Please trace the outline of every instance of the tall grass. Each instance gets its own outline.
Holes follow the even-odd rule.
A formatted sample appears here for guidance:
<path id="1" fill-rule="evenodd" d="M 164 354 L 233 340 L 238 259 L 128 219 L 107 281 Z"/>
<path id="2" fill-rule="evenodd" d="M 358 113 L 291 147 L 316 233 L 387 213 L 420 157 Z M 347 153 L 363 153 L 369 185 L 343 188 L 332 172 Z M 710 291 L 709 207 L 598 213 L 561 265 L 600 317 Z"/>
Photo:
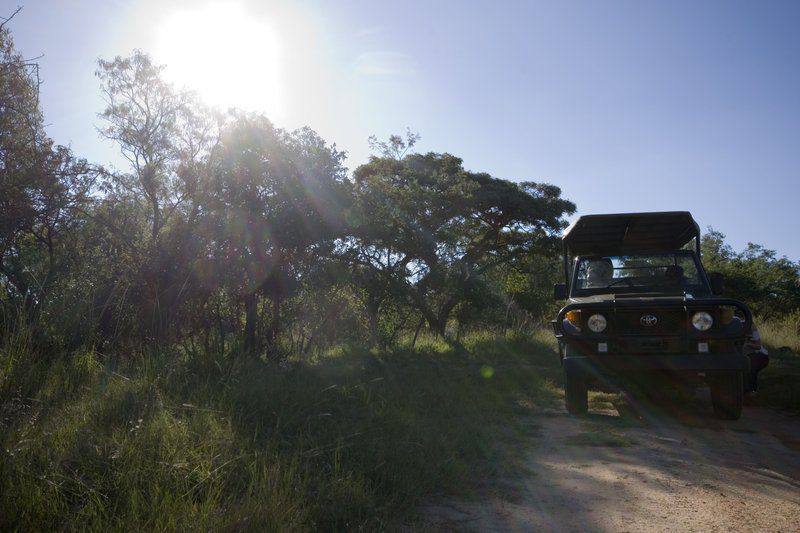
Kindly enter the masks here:
<path id="1" fill-rule="evenodd" d="M 479 479 L 515 469 L 514 446 L 497 446 L 497 440 L 514 441 L 518 436 L 505 429 L 509 420 L 558 402 L 558 359 L 548 338 L 508 339 L 476 334 L 463 340 L 465 350 L 455 350 L 430 338 L 415 346 L 384 351 L 340 348 L 308 361 L 292 361 L 282 367 L 247 361 L 228 369 L 166 353 L 111 373 L 95 353 L 62 354 L 47 367 L 37 366 L 25 395 L 5 386 L 0 444 L 0 529 L 214 529 L 279 530 L 385 529 L 397 524 L 417 502 L 433 493 L 459 493 Z M 1 361 L 13 376 L 17 362 L 36 359 L 31 346 L 19 341 L 13 350 L 4 344 Z"/>
<path id="2" fill-rule="evenodd" d="M 773 351 L 800 353 L 800 313 L 794 313 L 779 319 L 756 321 L 763 340 Z"/>
<path id="3" fill-rule="evenodd" d="M 768 348 L 770 360 L 768 367 L 760 373 L 759 384 L 758 403 L 764 405 L 796 411 L 800 411 L 800 314 L 796 313 L 779 319 L 756 321 L 764 344 Z"/>
<path id="4" fill-rule="evenodd" d="M 12 388 L 16 388 L 21 392 L 29 382 L 29 375 L 33 361 L 33 344 L 31 328 L 27 327 L 22 312 L 11 316 L 4 314 L 0 315 L 0 401 L 4 400 Z"/>

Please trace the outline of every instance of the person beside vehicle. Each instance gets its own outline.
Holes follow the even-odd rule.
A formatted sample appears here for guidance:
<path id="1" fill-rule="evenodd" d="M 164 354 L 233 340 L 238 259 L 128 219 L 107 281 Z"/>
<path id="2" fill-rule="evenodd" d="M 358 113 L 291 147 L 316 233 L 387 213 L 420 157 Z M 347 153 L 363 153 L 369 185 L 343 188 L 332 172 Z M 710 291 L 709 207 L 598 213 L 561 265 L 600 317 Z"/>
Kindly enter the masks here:
<path id="1" fill-rule="evenodd" d="M 769 362 L 769 357 L 767 349 L 762 345 L 759 331 L 753 323 L 751 334 L 744 346 L 744 352 L 750 360 L 750 368 L 749 373 L 744 376 L 745 380 L 745 390 L 751 392 L 756 392 L 758 389 L 757 377 L 759 372 L 768 366 Z"/>

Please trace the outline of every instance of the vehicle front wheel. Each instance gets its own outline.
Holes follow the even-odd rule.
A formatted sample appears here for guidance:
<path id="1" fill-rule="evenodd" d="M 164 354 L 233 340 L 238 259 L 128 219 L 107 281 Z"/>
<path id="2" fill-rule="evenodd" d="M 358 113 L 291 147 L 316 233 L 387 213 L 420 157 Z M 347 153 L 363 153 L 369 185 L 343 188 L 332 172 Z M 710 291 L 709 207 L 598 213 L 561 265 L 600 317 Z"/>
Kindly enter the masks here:
<path id="1" fill-rule="evenodd" d="M 730 420 L 736 420 L 741 417 L 743 400 L 743 376 L 741 371 L 729 371 L 727 372 L 718 372 L 711 376 L 709 382 L 712 404 L 716 415 L 720 418 Z"/>
<path id="2" fill-rule="evenodd" d="M 575 415 L 582 415 L 587 413 L 588 409 L 588 393 L 586 381 L 580 376 L 575 373 L 565 372 L 565 394 L 566 408 L 569 413 Z"/>

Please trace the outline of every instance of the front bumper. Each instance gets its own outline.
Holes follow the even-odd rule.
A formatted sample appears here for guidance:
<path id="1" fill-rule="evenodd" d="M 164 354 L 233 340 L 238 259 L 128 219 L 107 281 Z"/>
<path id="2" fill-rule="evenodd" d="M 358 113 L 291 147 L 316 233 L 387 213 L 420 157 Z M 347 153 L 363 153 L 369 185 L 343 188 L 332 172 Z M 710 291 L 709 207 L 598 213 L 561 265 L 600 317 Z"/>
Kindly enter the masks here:
<path id="1" fill-rule="evenodd" d="M 592 356 L 568 356 L 563 359 L 564 370 L 574 376 L 599 377 L 607 377 L 631 375 L 653 372 L 692 373 L 711 371 L 736 371 L 749 372 L 750 366 L 750 361 L 748 357 L 737 353 L 727 354 L 671 354 L 667 355 L 649 354 L 627 354 L 623 355 L 615 354 Z"/>

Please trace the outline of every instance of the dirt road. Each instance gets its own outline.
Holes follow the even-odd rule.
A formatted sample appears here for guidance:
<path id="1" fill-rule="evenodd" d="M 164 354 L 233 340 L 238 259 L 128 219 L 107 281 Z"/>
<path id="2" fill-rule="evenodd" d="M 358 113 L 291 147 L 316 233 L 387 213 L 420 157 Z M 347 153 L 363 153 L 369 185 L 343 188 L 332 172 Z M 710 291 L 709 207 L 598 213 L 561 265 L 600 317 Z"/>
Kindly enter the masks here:
<path id="1" fill-rule="evenodd" d="M 481 531 L 800 531 L 800 417 L 747 406 L 741 420 L 731 422 L 715 420 L 707 401 L 701 399 L 675 408 L 628 399 L 615 407 L 597 409 L 581 420 L 556 411 L 519 422 L 535 427 L 535 435 L 527 441 L 518 479 L 493 480 L 478 490 L 474 501 L 446 500 L 424 506 L 424 529 Z"/>

